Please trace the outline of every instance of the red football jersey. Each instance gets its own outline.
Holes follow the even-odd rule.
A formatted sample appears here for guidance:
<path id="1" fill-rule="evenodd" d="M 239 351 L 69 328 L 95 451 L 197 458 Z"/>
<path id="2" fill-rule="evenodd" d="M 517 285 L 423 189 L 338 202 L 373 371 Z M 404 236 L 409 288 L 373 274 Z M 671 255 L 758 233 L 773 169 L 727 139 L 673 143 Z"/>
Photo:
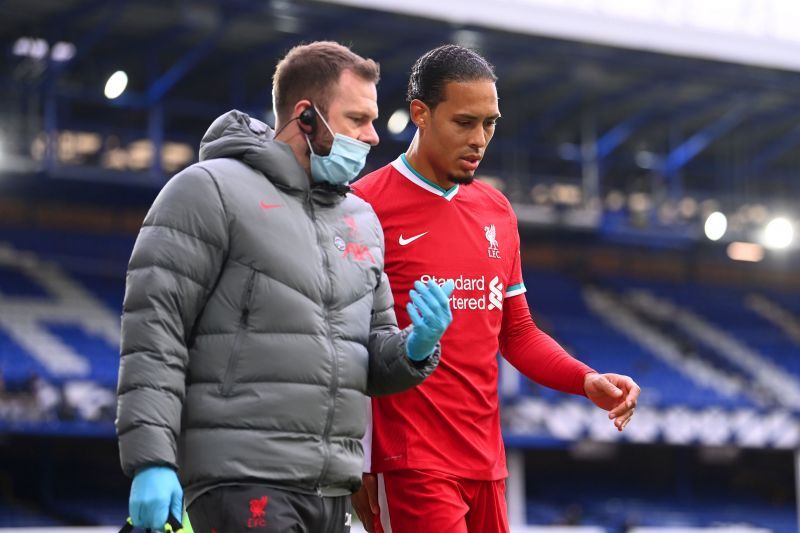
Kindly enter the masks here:
<path id="1" fill-rule="evenodd" d="M 442 357 L 438 368 L 422 385 L 402 393 L 373 399 L 372 472 L 400 469 L 425 469 L 436 470 L 471 479 L 496 480 L 507 476 L 504 447 L 500 428 L 497 357 L 504 299 L 524 293 L 519 254 L 520 244 L 516 218 L 508 201 L 501 193 L 478 181 L 444 190 L 415 171 L 402 154 L 397 160 L 353 184 L 356 193 L 372 205 L 382 224 L 385 238 L 385 270 L 391 283 L 399 326 L 404 327 L 410 323 L 405 307 L 415 280 L 455 280 L 455 289 L 450 299 L 454 320 L 442 340 Z"/>

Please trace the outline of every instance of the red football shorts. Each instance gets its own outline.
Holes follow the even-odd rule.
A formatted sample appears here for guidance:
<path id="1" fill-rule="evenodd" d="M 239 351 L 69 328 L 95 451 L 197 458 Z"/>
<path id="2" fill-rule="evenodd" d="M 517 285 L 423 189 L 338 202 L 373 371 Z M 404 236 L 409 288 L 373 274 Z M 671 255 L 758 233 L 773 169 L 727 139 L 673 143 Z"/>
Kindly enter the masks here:
<path id="1" fill-rule="evenodd" d="M 378 496 L 380 513 L 376 520 L 375 529 L 376 533 L 417 533 L 430 532 L 463 533 L 509 533 L 505 494 L 505 480 L 489 481 L 465 479 L 435 471 L 409 470 L 397 470 L 378 474 Z"/>

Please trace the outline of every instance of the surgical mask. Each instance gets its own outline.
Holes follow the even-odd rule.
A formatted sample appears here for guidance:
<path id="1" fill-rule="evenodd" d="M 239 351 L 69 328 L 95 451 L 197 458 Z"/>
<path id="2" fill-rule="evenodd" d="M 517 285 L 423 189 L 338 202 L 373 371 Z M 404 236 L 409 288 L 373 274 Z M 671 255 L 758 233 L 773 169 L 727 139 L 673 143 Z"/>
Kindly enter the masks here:
<path id="1" fill-rule="evenodd" d="M 370 145 L 358 140 L 338 133 L 334 133 L 322 115 L 315 107 L 317 114 L 334 138 L 329 154 L 325 156 L 315 154 L 307 135 L 306 140 L 311 151 L 310 158 L 312 180 L 321 183 L 327 183 L 338 186 L 345 185 L 355 178 L 365 165 L 367 156 L 370 150 Z"/>

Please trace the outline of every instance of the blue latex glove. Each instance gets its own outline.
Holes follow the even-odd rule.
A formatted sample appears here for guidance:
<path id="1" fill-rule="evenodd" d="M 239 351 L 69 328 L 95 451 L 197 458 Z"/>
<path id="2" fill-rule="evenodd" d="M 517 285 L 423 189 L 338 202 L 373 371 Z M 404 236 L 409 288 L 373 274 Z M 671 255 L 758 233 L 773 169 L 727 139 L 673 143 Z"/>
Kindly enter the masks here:
<path id="1" fill-rule="evenodd" d="M 431 279 L 426 286 L 419 280 L 414 283 L 414 288 L 409 293 L 411 301 L 407 305 L 407 310 L 413 326 L 412 331 L 407 339 L 406 352 L 409 358 L 415 361 L 420 361 L 430 356 L 435 349 L 437 344 L 452 321 L 452 315 L 449 303 L 449 298 L 454 288 L 454 281 L 448 281 L 441 287 Z"/>
<path id="2" fill-rule="evenodd" d="M 146 529 L 163 530 L 170 513 L 179 520 L 183 515 L 183 492 L 176 473 L 172 468 L 160 466 L 144 467 L 136 473 L 132 483 L 129 501 L 129 513 L 134 527 Z"/>

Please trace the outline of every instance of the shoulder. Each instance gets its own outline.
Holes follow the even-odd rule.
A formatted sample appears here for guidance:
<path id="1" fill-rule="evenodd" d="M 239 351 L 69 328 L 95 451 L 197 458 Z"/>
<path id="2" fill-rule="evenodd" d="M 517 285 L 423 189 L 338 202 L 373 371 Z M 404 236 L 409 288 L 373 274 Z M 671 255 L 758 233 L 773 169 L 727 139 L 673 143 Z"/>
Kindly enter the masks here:
<path id="1" fill-rule="evenodd" d="M 204 175 L 207 181 L 211 182 L 227 212 L 233 213 L 237 211 L 238 206 L 250 204 L 254 197 L 261 199 L 279 194 L 273 182 L 260 171 L 237 159 L 231 158 L 217 158 L 196 163 L 188 168 L 195 175 Z"/>
<path id="2" fill-rule="evenodd" d="M 360 225 L 366 224 L 380 227 L 378 218 L 372 206 L 365 200 L 353 193 L 348 193 L 339 206 L 343 215 L 352 217 L 358 221 Z"/>
<path id="3" fill-rule="evenodd" d="M 196 172 L 202 172 L 206 173 L 215 181 L 219 183 L 229 181 L 233 179 L 240 179 L 244 175 L 251 174 L 258 175 L 259 173 L 250 166 L 240 160 L 232 158 L 218 158 L 199 162 L 190 166 L 187 170 L 194 168 Z"/>
<path id="4" fill-rule="evenodd" d="M 479 197 L 482 202 L 490 209 L 495 210 L 500 213 L 504 213 L 516 218 L 510 202 L 504 194 L 492 186 L 477 180 L 468 186 L 472 189 L 472 193 Z"/>
<path id="5" fill-rule="evenodd" d="M 476 180 L 469 186 L 472 197 L 472 203 L 478 207 L 491 223 L 495 225 L 501 231 L 506 232 L 510 235 L 514 236 L 518 236 L 518 222 L 517 217 L 510 202 L 504 194 L 490 185 Z"/>
<path id="6" fill-rule="evenodd" d="M 224 247 L 228 217 L 228 210 L 216 179 L 202 164 L 194 164 L 181 171 L 167 182 L 154 201 L 144 221 L 144 226 L 163 226 L 177 229 L 182 232 L 199 237 L 207 242 L 213 243 L 220 247 Z"/>
<path id="7" fill-rule="evenodd" d="M 379 220 L 372 206 L 366 201 L 357 195 L 349 192 L 341 203 L 340 208 L 344 216 L 354 219 L 358 227 L 369 232 L 382 241 L 383 236 Z"/>
<path id="8" fill-rule="evenodd" d="M 340 205 L 341 209 L 348 215 L 376 216 L 371 205 L 356 193 L 348 193 Z"/>
<path id="9" fill-rule="evenodd" d="M 215 195 L 219 195 L 219 188 L 217 179 L 215 179 L 215 174 L 203 163 L 196 163 L 187 167 L 176 174 L 168 180 L 160 192 L 157 200 L 176 199 L 174 200 L 184 201 L 186 196 L 200 199 L 208 196 L 211 191 Z"/>
<path id="10" fill-rule="evenodd" d="M 190 193 L 192 189 L 198 188 L 206 190 L 212 189 L 220 196 L 228 197 L 245 183 L 249 182 L 251 176 L 262 177 L 254 169 L 238 160 L 230 158 L 220 158 L 194 163 L 171 178 L 165 188 L 169 187 L 174 189 L 185 190 Z"/>
<path id="11" fill-rule="evenodd" d="M 388 164 L 366 175 L 351 185 L 355 194 L 365 199 L 370 202 L 378 196 L 386 188 L 391 185 L 393 175 L 396 171 L 391 164 Z"/>

